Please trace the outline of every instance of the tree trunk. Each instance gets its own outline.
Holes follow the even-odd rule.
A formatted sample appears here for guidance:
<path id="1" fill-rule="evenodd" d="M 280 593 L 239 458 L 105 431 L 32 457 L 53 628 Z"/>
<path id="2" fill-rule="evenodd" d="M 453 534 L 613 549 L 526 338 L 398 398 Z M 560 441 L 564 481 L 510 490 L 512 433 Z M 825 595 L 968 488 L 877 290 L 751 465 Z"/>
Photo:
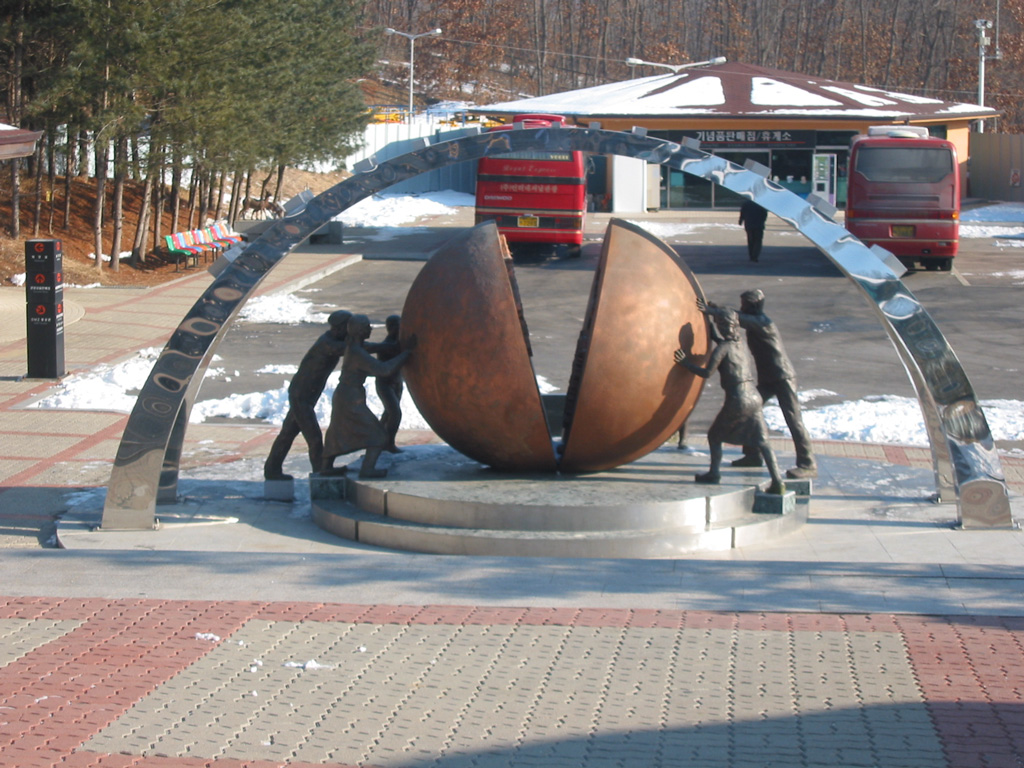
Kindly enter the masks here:
<path id="1" fill-rule="evenodd" d="M 101 270 L 102 266 L 103 242 L 103 229 L 108 156 L 108 150 L 104 139 L 97 137 L 95 144 L 96 166 L 96 189 L 93 216 L 93 231 L 96 266 L 97 270 Z"/>
<path id="2" fill-rule="evenodd" d="M 186 226 L 182 229 L 189 229 L 193 228 L 193 222 L 199 194 L 199 189 L 198 168 L 193 167 L 189 187 L 188 214 L 188 220 Z"/>
<path id="3" fill-rule="evenodd" d="M 22 112 L 22 72 L 24 57 L 24 35 L 26 8 L 26 3 L 22 0 L 11 10 L 14 35 L 8 59 L 11 74 L 8 80 L 7 106 L 10 117 L 15 126 L 19 126 Z M 11 236 L 16 239 L 20 237 L 20 180 L 21 170 L 20 159 L 14 158 L 11 163 L 12 182 L 11 199 Z"/>
<path id="4" fill-rule="evenodd" d="M 228 223 L 233 229 L 238 218 L 241 204 L 241 200 L 242 174 L 236 171 L 233 175 L 232 182 L 231 201 L 228 216 Z"/>
<path id="5" fill-rule="evenodd" d="M 77 156 L 78 162 L 76 175 L 83 178 L 88 178 L 88 153 L 89 141 L 86 131 L 82 130 L 78 132 L 78 151 Z"/>
<path id="6" fill-rule="evenodd" d="M 11 206 L 12 210 L 10 230 L 12 238 L 17 239 L 20 237 L 20 158 L 15 158 L 11 160 L 12 187 L 11 190 Z"/>
<path id="7" fill-rule="evenodd" d="M 178 232 L 181 198 L 181 182 L 182 170 L 180 157 L 177 148 L 172 149 L 172 171 L 171 194 L 170 202 L 172 215 L 171 232 Z"/>
<path id="8" fill-rule="evenodd" d="M 111 267 L 114 272 L 119 271 L 121 247 L 124 225 L 124 192 L 126 179 L 128 159 L 128 138 L 120 135 L 115 141 L 114 174 L 113 209 L 112 213 L 113 225 L 113 233 L 111 247 Z"/>
<path id="9" fill-rule="evenodd" d="M 149 204 L 152 186 L 152 175 L 147 175 L 144 185 L 135 235 L 132 248 L 131 259 L 133 266 L 137 266 L 146 261 L 145 245 L 147 241 L 149 212 L 150 206 Z"/>
<path id="10" fill-rule="evenodd" d="M 77 157 L 76 152 L 77 148 L 76 133 L 69 125 L 67 131 L 67 139 L 66 156 L 64 180 L 64 195 L 63 229 L 68 230 L 70 225 L 73 189 L 72 183 L 74 174 L 74 169 L 77 163 Z"/>
<path id="11" fill-rule="evenodd" d="M 35 157 L 35 196 L 33 237 L 39 238 L 41 225 L 43 196 L 42 185 L 43 176 L 42 171 L 43 136 L 37 143 Z M 46 138 L 49 138 L 48 132 Z"/>
<path id="12" fill-rule="evenodd" d="M 210 172 L 207 189 L 206 215 L 202 220 L 199 225 L 201 227 L 205 226 L 206 222 L 214 218 L 219 210 L 218 202 L 216 199 L 218 180 L 218 174 L 215 170 Z"/>
<path id="13" fill-rule="evenodd" d="M 281 202 L 281 197 L 283 189 L 284 177 L 287 166 L 284 164 L 279 164 L 277 171 L 276 185 L 274 195 L 274 200 L 277 202 Z"/>
<path id="14" fill-rule="evenodd" d="M 53 234 L 54 221 L 55 201 L 56 165 L 55 149 L 56 133 L 51 125 L 48 133 L 47 140 L 47 187 L 48 209 L 48 221 L 47 230 L 48 234 Z"/>
<path id="15" fill-rule="evenodd" d="M 215 222 L 220 218 L 220 211 L 224 198 L 224 193 L 227 177 L 227 170 L 221 171 L 218 187 L 216 202 L 216 207 L 212 217 Z"/>
<path id="16" fill-rule="evenodd" d="M 166 190 L 164 183 L 164 177 L 165 155 L 162 146 L 151 166 L 150 175 L 154 176 L 153 185 L 153 250 L 159 249 L 162 239 L 163 214 L 165 207 Z"/>
<path id="17" fill-rule="evenodd" d="M 210 175 L 204 170 L 200 177 L 197 185 L 198 213 L 197 221 L 195 228 L 201 227 L 206 217 L 208 206 L 208 191 Z"/>

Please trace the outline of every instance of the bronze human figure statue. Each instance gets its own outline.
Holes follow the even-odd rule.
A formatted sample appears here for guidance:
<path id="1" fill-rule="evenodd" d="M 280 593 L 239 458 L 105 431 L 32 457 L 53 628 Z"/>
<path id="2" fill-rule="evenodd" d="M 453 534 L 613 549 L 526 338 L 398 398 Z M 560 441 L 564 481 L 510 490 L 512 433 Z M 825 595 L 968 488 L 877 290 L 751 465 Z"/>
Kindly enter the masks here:
<path id="1" fill-rule="evenodd" d="M 397 371 L 389 376 L 376 376 L 375 388 L 383 406 L 383 413 L 380 421 L 388 436 L 388 442 L 384 449 L 395 454 L 401 452 L 395 441 L 402 420 L 401 399 L 404 387 L 401 371 Z M 385 320 L 386 337 L 382 343 L 367 346 L 376 352 L 378 360 L 386 362 L 396 357 L 402 350 L 399 342 L 400 328 L 400 315 L 391 315 Z"/>
<path id="2" fill-rule="evenodd" d="M 721 307 L 713 313 L 716 345 L 705 368 L 692 362 L 682 348 L 675 352 L 675 361 L 697 375 L 707 379 L 718 370 L 725 399 L 708 432 L 708 438 L 711 460 L 709 471 L 695 477 L 696 482 L 714 484 L 721 481 L 720 471 L 724 443 L 755 446 L 762 456 L 770 474 L 772 482 L 768 492 L 774 494 L 784 494 L 785 488 L 775 455 L 768 442 L 768 430 L 763 417 L 762 401 L 754 382 L 753 367 L 750 354 L 740 338 L 738 317 L 735 311 Z"/>
<path id="3" fill-rule="evenodd" d="M 383 477 L 388 472 L 375 466 L 380 454 L 389 444 L 388 432 L 366 404 L 365 380 L 369 376 L 388 377 L 396 373 L 407 360 L 415 343 L 415 336 L 405 349 L 386 362 L 378 361 L 364 345 L 372 330 L 367 316 L 356 314 L 349 320 L 340 380 L 332 399 L 332 417 L 326 433 L 321 474 L 337 474 L 345 471 L 344 467 L 334 469 L 333 462 L 336 457 L 362 449 L 366 449 L 359 476 L 363 478 Z"/>
<path id="4" fill-rule="evenodd" d="M 323 437 L 315 411 L 316 404 L 325 387 L 327 380 L 344 353 L 347 327 L 351 312 L 339 310 L 328 315 L 329 330 L 322 334 L 305 354 L 288 388 L 289 409 L 264 465 L 264 475 L 266 480 L 284 480 L 292 478 L 283 472 L 283 463 L 297 435 L 301 432 L 307 444 L 308 453 L 313 472 L 318 471 L 322 465 Z"/>
<path id="5" fill-rule="evenodd" d="M 741 304 L 738 316 L 740 325 L 746 330 L 747 342 L 757 370 L 757 388 L 764 403 L 772 397 L 776 398 L 792 437 L 796 455 L 796 465 L 785 473 L 792 479 L 817 477 L 817 469 L 809 434 L 802 420 L 801 408 L 797 393 L 796 373 L 786 353 L 777 327 L 764 312 L 765 296 L 759 288 L 741 293 Z M 737 466 L 761 466 L 761 459 L 755 446 L 744 446 L 744 456 L 732 463 Z M 698 300 L 698 306 L 709 315 L 718 312 L 722 309 L 709 301 L 705 306 Z"/>

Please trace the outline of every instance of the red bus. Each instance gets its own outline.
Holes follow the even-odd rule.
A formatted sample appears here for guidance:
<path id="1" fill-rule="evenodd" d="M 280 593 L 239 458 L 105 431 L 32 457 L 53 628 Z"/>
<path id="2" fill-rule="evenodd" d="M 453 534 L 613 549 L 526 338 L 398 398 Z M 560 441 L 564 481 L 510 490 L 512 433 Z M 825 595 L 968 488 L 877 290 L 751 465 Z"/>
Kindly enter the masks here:
<path id="1" fill-rule="evenodd" d="M 950 270 L 958 248 L 960 201 L 959 167 L 955 147 L 950 141 L 929 137 L 926 129 L 919 126 L 881 126 L 869 128 L 869 134 L 853 137 L 849 162 L 846 228 L 869 246 L 877 244 L 889 251 L 910 268 L 918 261 L 927 269 Z"/>
<path id="2" fill-rule="evenodd" d="M 510 244 L 519 243 L 565 245 L 570 255 L 578 256 L 582 242 L 586 192 L 586 180 L 583 153 L 578 151 L 529 150 L 482 158 L 478 162 L 476 190 L 476 224 L 491 220 L 496 222 L 500 233 Z M 556 115 L 531 114 L 515 116 L 512 121 L 531 128 L 548 127 L 555 123 L 564 122 L 564 118 Z M 511 125 L 494 127 L 491 131 L 510 130 Z"/>

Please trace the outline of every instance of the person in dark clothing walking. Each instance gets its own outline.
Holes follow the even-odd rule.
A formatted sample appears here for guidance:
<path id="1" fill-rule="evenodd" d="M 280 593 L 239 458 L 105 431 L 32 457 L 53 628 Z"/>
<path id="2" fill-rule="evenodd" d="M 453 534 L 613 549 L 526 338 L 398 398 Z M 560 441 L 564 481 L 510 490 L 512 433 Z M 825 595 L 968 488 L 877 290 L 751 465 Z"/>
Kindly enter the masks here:
<path id="1" fill-rule="evenodd" d="M 739 223 L 744 226 L 746 233 L 749 258 L 751 262 L 758 262 L 762 247 L 764 232 L 768 211 L 750 199 L 746 200 L 742 205 L 740 210 Z"/>

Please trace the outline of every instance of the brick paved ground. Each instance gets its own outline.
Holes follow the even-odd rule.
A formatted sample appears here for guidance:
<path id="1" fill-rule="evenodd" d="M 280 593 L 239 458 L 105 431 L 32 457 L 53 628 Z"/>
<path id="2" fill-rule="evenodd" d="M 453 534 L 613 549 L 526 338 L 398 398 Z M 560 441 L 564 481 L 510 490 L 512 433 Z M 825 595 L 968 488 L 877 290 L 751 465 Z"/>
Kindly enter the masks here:
<path id="1" fill-rule="evenodd" d="M 0 763 L 21 768 L 49 766 L 268 768 L 272 766 L 579 766 L 1020 766 L 1024 760 L 1024 619 L 975 619 L 885 615 L 757 614 L 704 612 L 127 600 L 0 597 Z"/>

